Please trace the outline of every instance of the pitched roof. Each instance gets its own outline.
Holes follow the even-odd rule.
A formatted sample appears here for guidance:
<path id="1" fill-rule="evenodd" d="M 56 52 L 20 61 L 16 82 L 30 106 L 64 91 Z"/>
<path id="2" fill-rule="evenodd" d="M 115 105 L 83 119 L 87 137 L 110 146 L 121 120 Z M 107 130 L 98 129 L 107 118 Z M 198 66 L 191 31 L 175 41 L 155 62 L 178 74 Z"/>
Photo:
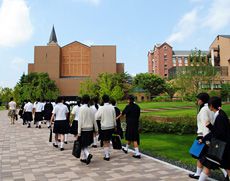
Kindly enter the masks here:
<path id="1" fill-rule="evenodd" d="M 225 38 L 230 38 L 230 35 L 218 35 Z"/>
<path id="2" fill-rule="evenodd" d="M 53 26 L 50 36 L 49 43 L 53 43 L 51 42 L 56 43 L 57 43 L 57 39 L 55 31 L 54 26 Z"/>

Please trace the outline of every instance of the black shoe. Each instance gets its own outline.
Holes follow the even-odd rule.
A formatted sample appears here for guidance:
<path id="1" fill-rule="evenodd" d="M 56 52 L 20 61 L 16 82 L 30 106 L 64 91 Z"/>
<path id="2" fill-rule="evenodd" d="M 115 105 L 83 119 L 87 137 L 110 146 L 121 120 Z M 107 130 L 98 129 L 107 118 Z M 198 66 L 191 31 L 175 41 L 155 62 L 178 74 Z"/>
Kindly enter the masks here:
<path id="1" fill-rule="evenodd" d="M 85 159 L 81 159 L 79 160 L 83 163 L 86 163 L 87 160 Z"/>
<path id="2" fill-rule="evenodd" d="M 199 176 L 198 176 L 194 174 L 189 174 L 189 177 L 195 179 L 199 179 Z"/>
<path id="3" fill-rule="evenodd" d="M 126 154 L 129 152 L 123 148 L 122 147 L 122 151 Z"/>
<path id="4" fill-rule="evenodd" d="M 32 126 L 28 125 L 27 128 L 30 128 Z"/>
<path id="5" fill-rule="evenodd" d="M 39 129 L 41 129 L 41 125 L 39 125 Z"/>
<path id="6" fill-rule="evenodd" d="M 89 154 L 86 160 L 86 164 L 88 165 L 90 163 L 93 156 L 94 155 Z"/>
<path id="7" fill-rule="evenodd" d="M 64 151 L 64 148 L 60 148 L 60 151 Z"/>
<path id="8" fill-rule="evenodd" d="M 228 175 L 227 175 L 224 180 L 225 181 L 229 181 L 229 179 Z"/>
<path id="9" fill-rule="evenodd" d="M 93 148 L 97 148 L 97 145 L 92 145 Z"/>
<path id="10" fill-rule="evenodd" d="M 38 126 L 34 127 L 37 128 L 38 128 Z"/>
<path id="11" fill-rule="evenodd" d="M 111 160 L 110 159 L 110 157 L 104 157 L 103 159 L 107 161 Z"/>
<path id="12" fill-rule="evenodd" d="M 57 146 L 54 142 L 53 145 L 55 148 L 58 148 L 58 144 Z"/>
<path id="13" fill-rule="evenodd" d="M 141 155 L 133 155 L 134 158 L 140 159 L 141 157 Z"/>
<path id="14" fill-rule="evenodd" d="M 52 128 L 50 127 L 52 126 L 48 126 L 48 129 Z"/>
<path id="15" fill-rule="evenodd" d="M 63 143 L 68 144 L 68 142 L 66 141 Z"/>

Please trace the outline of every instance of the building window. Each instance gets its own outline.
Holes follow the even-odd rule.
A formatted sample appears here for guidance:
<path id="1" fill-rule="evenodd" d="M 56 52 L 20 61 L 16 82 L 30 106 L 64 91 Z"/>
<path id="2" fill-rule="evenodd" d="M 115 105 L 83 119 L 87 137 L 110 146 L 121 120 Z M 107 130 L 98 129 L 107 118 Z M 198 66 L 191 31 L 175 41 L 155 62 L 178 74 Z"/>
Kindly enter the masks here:
<path id="1" fill-rule="evenodd" d="M 179 66 L 182 66 L 182 58 L 180 57 L 178 57 L 178 62 Z"/>
<path id="2" fill-rule="evenodd" d="M 164 74 L 165 77 L 167 77 L 167 74 Z"/>
<path id="3" fill-rule="evenodd" d="M 188 65 L 188 57 L 184 57 L 184 64 L 187 65 Z"/>
<path id="4" fill-rule="evenodd" d="M 173 64 L 173 66 L 176 66 L 176 58 L 174 57 L 172 58 Z"/>

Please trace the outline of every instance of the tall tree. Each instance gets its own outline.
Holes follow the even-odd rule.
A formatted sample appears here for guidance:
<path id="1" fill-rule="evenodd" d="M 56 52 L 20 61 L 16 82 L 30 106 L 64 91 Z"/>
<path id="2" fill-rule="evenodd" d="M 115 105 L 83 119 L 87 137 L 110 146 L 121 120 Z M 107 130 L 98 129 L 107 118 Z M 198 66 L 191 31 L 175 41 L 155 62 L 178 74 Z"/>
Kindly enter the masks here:
<path id="1" fill-rule="evenodd" d="M 157 96 L 165 91 L 166 85 L 165 80 L 158 76 L 153 74 L 145 73 L 139 73 L 141 74 L 137 74 L 134 78 L 134 86 L 140 87 L 148 91 L 151 95 L 151 97 Z"/>

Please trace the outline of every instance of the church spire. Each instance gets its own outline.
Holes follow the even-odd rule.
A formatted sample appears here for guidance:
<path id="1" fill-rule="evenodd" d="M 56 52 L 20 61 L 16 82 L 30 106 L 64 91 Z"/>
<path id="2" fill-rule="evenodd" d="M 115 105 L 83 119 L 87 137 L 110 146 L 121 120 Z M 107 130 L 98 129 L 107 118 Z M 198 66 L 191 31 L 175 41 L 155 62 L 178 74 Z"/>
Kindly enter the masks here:
<path id="1" fill-rule="evenodd" d="M 56 43 L 57 45 L 57 39 L 54 27 L 54 24 L 50 35 L 49 43 L 48 44 L 52 43 Z"/>

